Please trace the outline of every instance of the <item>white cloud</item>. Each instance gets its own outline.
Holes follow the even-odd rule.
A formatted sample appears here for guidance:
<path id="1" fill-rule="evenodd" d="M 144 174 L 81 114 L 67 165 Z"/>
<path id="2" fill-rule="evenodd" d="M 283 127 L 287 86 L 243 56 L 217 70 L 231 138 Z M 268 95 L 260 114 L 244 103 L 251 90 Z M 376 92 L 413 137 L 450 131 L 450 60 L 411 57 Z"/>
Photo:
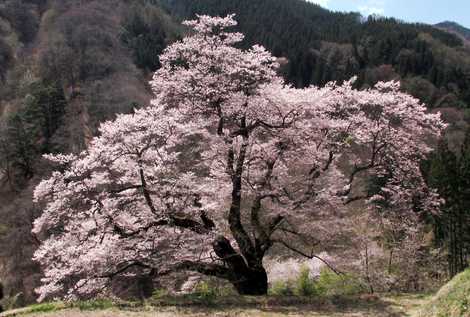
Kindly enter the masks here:
<path id="1" fill-rule="evenodd" d="M 361 6 L 358 8 L 360 12 L 364 15 L 368 16 L 369 15 L 375 15 L 373 14 L 379 15 L 383 15 L 385 12 L 384 8 L 377 7 L 365 5 L 363 6 Z"/>
<path id="2" fill-rule="evenodd" d="M 351 2 L 355 2 L 357 5 L 357 9 L 362 15 L 367 16 L 375 14 L 378 15 L 385 15 L 385 5 L 388 0 L 350 0 Z M 319 5 L 327 9 L 332 0 L 306 0 Z"/>
<path id="3" fill-rule="evenodd" d="M 328 7 L 328 2 L 329 4 L 330 0 L 308 0 L 308 1 L 319 5 L 323 7 Z"/>
<path id="4" fill-rule="evenodd" d="M 362 5 L 358 7 L 358 9 L 362 14 L 367 16 L 375 14 L 380 15 L 384 15 L 385 11 L 384 6 L 385 8 L 385 0 L 368 0 Z"/>

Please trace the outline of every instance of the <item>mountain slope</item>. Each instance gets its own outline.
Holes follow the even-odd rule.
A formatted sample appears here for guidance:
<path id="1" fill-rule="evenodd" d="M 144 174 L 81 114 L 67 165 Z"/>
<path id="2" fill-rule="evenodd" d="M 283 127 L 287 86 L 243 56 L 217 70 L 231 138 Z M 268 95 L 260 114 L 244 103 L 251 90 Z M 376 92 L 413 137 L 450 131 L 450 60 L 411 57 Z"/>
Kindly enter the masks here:
<path id="1" fill-rule="evenodd" d="M 406 90 L 418 97 L 432 107 L 466 107 L 470 102 L 470 67 L 469 54 L 465 51 L 462 40 L 455 35 L 425 24 L 410 24 L 387 18 L 370 17 L 366 20 L 357 13 L 342 13 L 332 12 L 302 0 L 246 0 L 232 1 L 210 0 L 160 0 L 170 13 L 183 19 L 192 17 L 196 14 L 223 15 L 235 13 L 239 22 L 239 29 L 246 34 L 246 44 L 261 43 L 278 56 L 288 57 L 289 63 L 283 70 L 289 82 L 301 87 L 312 84 L 322 85 L 331 80 L 341 81 L 358 74 L 358 86 L 370 86 L 379 80 L 402 79 Z"/>
<path id="2" fill-rule="evenodd" d="M 465 40 L 470 41 L 470 29 L 466 28 L 459 24 L 455 22 L 450 21 L 446 21 L 436 24 L 435 26 L 442 29 L 447 30 L 456 34 L 464 38 Z"/>
<path id="3" fill-rule="evenodd" d="M 34 289 L 38 284 L 39 268 L 31 259 L 38 240 L 31 233 L 32 222 L 38 215 L 40 208 L 32 202 L 32 193 L 35 185 L 50 172 L 50 167 L 41 159 L 41 155 L 52 152 L 78 153 L 84 149 L 91 138 L 96 134 L 99 122 L 113 118 L 116 113 L 130 112 L 135 107 L 147 105 L 151 97 L 150 89 L 147 84 L 149 74 L 159 66 L 158 55 L 166 45 L 177 37 L 179 27 L 159 7 L 143 2 L 135 3 L 118 0 L 81 1 L 69 0 L 52 1 L 34 0 L 0 0 L 0 283 L 4 284 L 6 294 L 10 296 L 18 295 L 18 304 L 34 301 Z"/>

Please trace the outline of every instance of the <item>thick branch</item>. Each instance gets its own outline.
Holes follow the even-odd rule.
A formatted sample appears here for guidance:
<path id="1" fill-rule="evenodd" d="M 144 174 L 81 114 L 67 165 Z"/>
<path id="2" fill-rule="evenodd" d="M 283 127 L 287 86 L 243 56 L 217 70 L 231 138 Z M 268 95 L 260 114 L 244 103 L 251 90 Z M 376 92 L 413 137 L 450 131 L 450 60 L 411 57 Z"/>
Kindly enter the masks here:
<path id="1" fill-rule="evenodd" d="M 281 240 L 277 240 L 273 242 L 279 243 L 286 247 L 288 249 L 300 255 L 309 259 L 311 259 L 315 258 L 321 261 L 322 262 L 330 269 L 335 273 L 339 275 L 343 273 L 336 269 L 328 262 L 324 259 L 312 253 L 310 254 L 308 254 L 296 248 L 291 246 L 285 242 Z"/>
<path id="2" fill-rule="evenodd" d="M 214 227 L 209 225 L 209 223 L 201 223 L 197 221 L 187 218 L 183 218 L 171 216 L 167 219 L 163 219 L 156 221 L 152 222 L 145 226 L 136 230 L 129 232 L 122 228 L 115 223 L 113 227 L 115 233 L 119 234 L 123 238 L 130 238 L 139 234 L 147 231 L 153 228 L 161 226 L 171 226 L 190 230 L 196 233 L 201 234 L 209 234 Z M 201 216 L 202 219 L 202 213 Z"/>
<path id="3" fill-rule="evenodd" d="M 141 189 L 142 187 L 142 185 L 131 185 L 120 188 L 112 189 L 109 192 L 112 194 L 117 194 L 128 190 L 135 189 Z"/>
<path id="4" fill-rule="evenodd" d="M 268 235 L 270 236 L 278 229 L 280 225 L 285 219 L 285 217 L 281 215 L 278 215 L 272 219 L 268 227 Z"/>
<path id="5" fill-rule="evenodd" d="M 281 122 L 278 124 L 272 124 L 261 120 L 257 120 L 247 128 L 251 131 L 255 129 L 256 128 L 261 126 L 262 127 L 273 130 L 278 129 L 284 129 L 290 126 L 294 123 L 297 116 L 297 114 L 295 110 L 291 110 L 283 116 Z"/>
<path id="6" fill-rule="evenodd" d="M 371 197 L 371 195 L 358 195 L 356 196 L 348 197 L 344 202 L 345 205 L 347 205 L 357 201 L 366 199 Z"/>
<path id="7" fill-rule="evenodd" d="M 261 208 L 261 199 L 259 196 L 254 199 L 253 204 L 251 210 L 251 223 L 255 232 L 255 248 L 258 255 L 261 255 L 262 251 L 263 245 L 268 244 L 269 240 L 269 238 L 266 232 L 262 226 L 259 220 L 259 212 Z"/>
<path id="8" fill-rule="evenodd" d="M 214 251 L 218 257 L 226 263 L 232 270 L 238 272 L 247 270 L 247 265 L 244 259 L 231 245 L 229 240 L 222 236 L 220 236 L 212 243 Z"/>
<path id="9" fill-rule="evenodd" d="M 184 261 L 177 264 L 165 271 L 162 271 L 157 274 L 158 276 L 162 276 L 181 271 L 192 271 L 200 273 L 204 275 L 211 276 L 231 281 L 235 279 L 235 277 L 230 269 L 224 266 L 212 263 L 206 263 L 191 261 Z"/>
<path id="10" fill-rule="evenodd" d="M 305 192 L 300 199 L 294 202 L 294 210 L 301 208 L 304 204 L 311 200 L 316 194 L 316 191 L 314 190 L 314 186 L 317 180 L 322 174 L 322 172 L 326 172 L 331 166 L 335 158 L 335 154 L 334 151 L 330 151 L 328 157 L 328 158 L 323 167 L 317 165 L 313 166 L 309 172 L 309 176 L 307 188 Z"/>
<path id="11" fill-rule="evenodd" d="M 355 165 L 353 170 L 350 175 L 349 180 L 349 184 L 352 184 L 357 174 L 368 170 L 373 168 L 377 166 L 377 161 L 378 155 L 382 149 L 384 149 L 387 145 L 387 143 L 384 143 L 378 146 L 377 145 L 377 141 L 378 135 L 375 135 L 374 138 L 372 147 L 371 156 L 369 160 L 369 163 L 361 166 Z"/>
<path id="12" fill-rule="evenodd" d="M 245 161 L 246 153 L 248 145 L 248 135 L 243 135 L 243 143 L 240 148 L 235 170 L 232 179 L 232 199 L 228 218 L 231 232 L 238 244 L 243 255 L 250 265 L 255 265 L 259 262 L 255 255 L 255 249 L 251 240 L 241 222 L 241 203 L 242 181 L 242 177 Z M 241 128 L 246 128 L 246 123 L 245 119 L 242 119 Z"/>
<path id="13" fill-rule="evenodd" d="M 175 265 L 169 269 L 164 271 L 161 271 L 155 274 L 157 276 L 164 276 L 173 273 L 181 271 L 193 271 L 198 272 L 205 275 L 212 276 L 228 280 L 234 280 L 235 278 L 232 273 L 229 269 L 221 265 L 210 263 L 206 263 L 190 261 L 184 261 Z M 133 261 L 112 272 L 109 272 L 95 277 L 98 278 L 109 278 L 111 279 L 135 267 L 154 270 L 156 269 L 139 261 Z"/>
<path id="14" fill-rule="evenodd" d="M 147 204 L 153 214 L 157 214 L 156 208 L 155 208 L 149 192 L 147 188 L 146 180 L 145 177 L 143 169 L 140 165 L 139 167 L 139 173 L 141 181 L 141 186 L 144 197 Z"/>
<path id="15" fill-rule="evenodd" d="M 170 220 L 170 224 L 174 225 L 178 227 L 188 229 L 194 232 L 201 234 L 209 234 L 212 228 L 208 228 L 205 224 L 201 224 L 200 222 L 187 218 L 171 217 Z"/>
<path id="16" fill-rule="evenodd" d="M 151 267 L 139 261 L 134 261 L 129 263 L 128 263 L 123 266 L 115 271 L 106 273 L 102 275 L 96 276 L 96 278 L 109 278 L 111 279 L 121 274 L 134 267 L 138 267 L 142 268 L 151 269 Z"/>

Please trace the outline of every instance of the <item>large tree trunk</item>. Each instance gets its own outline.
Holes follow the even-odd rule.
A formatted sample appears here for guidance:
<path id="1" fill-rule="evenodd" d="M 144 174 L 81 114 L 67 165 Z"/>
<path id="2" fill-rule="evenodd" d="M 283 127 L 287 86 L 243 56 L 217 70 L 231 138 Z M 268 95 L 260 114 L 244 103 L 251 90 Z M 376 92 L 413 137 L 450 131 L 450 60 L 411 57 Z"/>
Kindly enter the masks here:
<path id="1" fill-rule="evenodd" d="M 268 290 L 268 283 L 267 274 L 264 268 L 260 267 L 261 268 L 252 269 L 248 268 L 243 272 L 234 272 L 237 278 L 235 281 L 231 281 L 237 291 L 241 295 L 266 295 Z"/>
<path id="2" fill-rule="evenodd" d="M 3 286 L 0 282 L 0 300 L 2 300 L 4 296 L 3 291 Z M 3 308 L 0 304 L 0 313 L 3 312 Z"/>
<path id="3" fill-rule="evenodd" d="M 238 246 L 238 250 L 235 250 L 228 239 L 223 236 L 217 237 L 213 243 L 213 249 L 215 253 L 224 263 L 224 267 L 204 267 L 196 266 L 196 270 L 202 273 L 211 275 L 226 279 L 233 284 L 238 293 L 242 295 L 263 295 L 267 294 L 268 286 L 268 280 L 266 271 L 263 266 L 262 262 L 265 252 L 264 248 L 257 244 L 257 238 L 253 242 L 241 220 L 242 183 L 242 178 L 247 151 L 249 143 L 249 129 L 247 129 L 246 118 L 243 117 L 240 121 L 239 130 L 234 134 L 243 137 L 243 141 L 240 148 L 234 145 L 233 140 L 226 141 L 229 148 L 227 155 L 227 164 L 226 171 L 230 175 L 232 183 L 231 203 L 228 218 L 231 233 Z M 258 235 L 261 235 L 266 246 L 270 242 L 264 231 L 259 228 L 258 212 L 261 207 L 261 200 L 257 200 L 257 204 L 252 212 L 251 218 Z M 224 118 L 220 112 L 220 120 L 218 130 L 218 135 L 223 136 Z M 202 219 L 205 225 L 206 220 Z M 237 155 L 234 154 L 238 151 Z"/>
<path id="4" fill-rule="evenodd" d="M 248 265 L 249 262 L 232 247 L 229 240 L 222 236 L 220 236 L 213 242 L 213 248 L 216 254 L 226 263 L 229 268 L 230 272 L 228 279 L 234 286 L 238 293 L 242 295 L 267 295 L 268 285 L 267 273 L 262 264 L 262 258 L 259 259 L 255 265 Z M 252 258 L 257 257 L 253 253 Z"/>

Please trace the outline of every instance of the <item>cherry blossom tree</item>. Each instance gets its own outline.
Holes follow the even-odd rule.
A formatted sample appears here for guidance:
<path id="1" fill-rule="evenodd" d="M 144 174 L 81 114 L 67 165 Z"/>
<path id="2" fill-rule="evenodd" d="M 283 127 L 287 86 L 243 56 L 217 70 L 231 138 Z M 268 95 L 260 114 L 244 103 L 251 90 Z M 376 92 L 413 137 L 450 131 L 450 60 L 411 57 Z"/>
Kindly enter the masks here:
<path id="1" fill-rule="evenodd" d="M 419 100 L 400 92 L 398 82 L 378 83 L 373 89 L 353 90 L 353 80 L 340 85 L 331 83 L 322 88 L 296 89 L 285 84 L 278 75 L 276 59 L 262 47 L 256 45 L 247 50 L 237 48 L 244 35 L 227 31 L 236 24 L 233 15 L 224 18 L 204 16 L 184 23 L 193 29 L 193 34 L 167 48 L 160 58 L 162 66 L 155 74 L 151 83 L 155 96 L 150 106 L 101 125 L 100 135 L 93 140 L 87 150 L 77 155 L 48 155 L 48 159 L 58 165 L 57 171 L 38 185 L 35 191 L 35 201 L 43 205 L 44 212 L 35 222 L 33 231 L 44 241 L 34 256 L 44 267 L 43 285 L 37 290 L 41 298 L 59 296 L 69 297 L 90 295 L 105 290 L 116 276 L 132 274 L 145 274 L 150 278 L 181 271 L 192 271 L 230 281 L 240 294 L 261 295 L 267 292 L 268 280 L 262 261 L 275 244 L 307 257 L 317 256 L 298 247 L 294 239 L 312 236 L 312 243 L 322 243 L 312 230 L 312 221 L 326 211 L 341 211 L 351 204 L 364 203 L 367 208 L 397 208 L 411 212 L 435 210 L 439 203 L 438 197 L 424 183 L 419 166 L 420 159 L 431 150 L 426 141 L 439 135 L 444 126 L 438 114 L 429 114 Z"/>

